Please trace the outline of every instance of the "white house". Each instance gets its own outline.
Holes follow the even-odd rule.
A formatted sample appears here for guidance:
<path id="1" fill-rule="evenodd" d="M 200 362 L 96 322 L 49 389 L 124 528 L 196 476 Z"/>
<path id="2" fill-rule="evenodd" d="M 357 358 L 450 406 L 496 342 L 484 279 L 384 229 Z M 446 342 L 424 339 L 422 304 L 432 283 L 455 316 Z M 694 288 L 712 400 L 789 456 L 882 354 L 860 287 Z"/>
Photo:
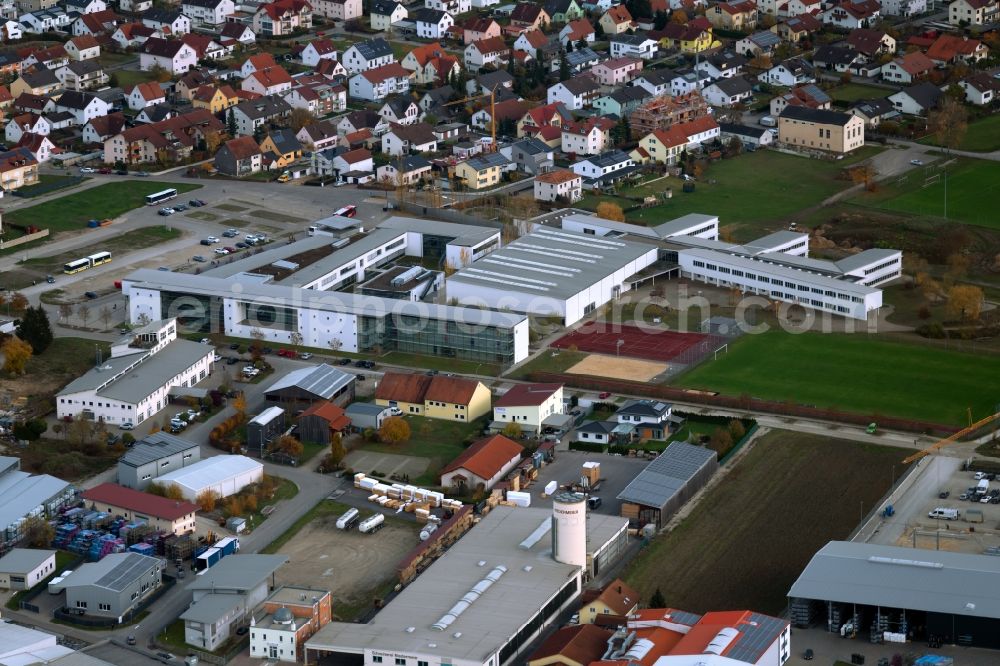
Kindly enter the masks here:
<path id="1" fill-rule="evenodd" d="M 52 130 L 51 124 L 48 119 L 41 115 L 28 113 L 22 115 L 16 116 L 10 119 L 5 126 L 5 140 L 10 144 L 15 144 L 20 141 L 23 136 L 27 134 L 39 135 L 43 136 L 49 134 Z"/>
<path id="2" fill-rule="evenodd" d="M 191 19 L 181 11 L 171 10 L 150 10 L 142 15 L 142 23 L 148 27 L 161 31 L 163 34 L 178 37 L 191 32 Z"/>
<path id="3" fill-rule="evenodd" d="M 66 112 L 72 114 L 74 118 L 74 124 L 81 126 L 95 118 L 107 115 L 111 107 L 109 103 L 92 93 L 77 91 L 66 91 L 56 100 L 50 100 L 45 107 L 47 112 Z"/>
<path id="4" fill-rule="evenodd" d="M 482 67 L 487 66 L 498 68 L 509 56 L 510 50 L 502 38 L 498 37 L 491 37 L 474 42 L 465 47 L 464 58 L 466 69 L 471 72 L 478 72 Z"/>
<path id="5" fill-rule="evenodd" d="M 959 83 L 965 94 L 967 102 L 979 106 L 986 106 L 992 103 L 997 97 L 998 91 L 1000 91 L 1000 81 L 986 73 L 980 72 L 969 77 Z"/>
<path id="6" fill-rule="evenodd" d="M 431 127 L 426 123 L 420 122 L 407 126 L 393 126 L 381 137 L 382 145 L 382 152 L 387 155 L 395 156 L 408 154 L 412 152 L 419 153 L 437 151 L 438 139 L 433 132 Z"/>
<path id="7" fill-rule="evenodd" d="M 669 419 L 672 414 L 672 404 L 646 399 L 628 400 L 616 413 L 615 417 L 620 425 L 631 425 L 633 429 L 646 430 L 652 439 L 662 439 L 668 428 Z"/>
<path id="8" fill-rule="evenodd" d="M 881 0 L 881 13 L 888 16 L 909 17 L 926 12 L 927 10 L 927 0 Z"/>
<path id="9" fill-rule="evenodd" d="M 448 29 L 454 25 L 454 19 L 452 15 L 445 11 L 427 8 L 426 7 L 417 10 L 414 14 L 413 19 L 415 20 L 417 36 L 424 39 L 440 39 L 446 36 Z"/>
<path id="10" fill-rule="evenodd" d="M 441 470 L 441 487 L 458 488 L 474 490 L 480 487 L 488 490 L 508 472 L 520 462 L 524 450 L 522 446 L 502 435 L 495 435 L 470 445 L 454 460 Z"/>
<path id="11" fill-rule="evenodd" d="M 310 67 L 316 67 L 322 59 L 328 59 L 336 61 L 338 58 L 338 51 L 335 44 L 330 39 L 318 39 L 310 42 L 302 51 L 300 55 L 303 64 Z"/>
<path id="12" fill-rule="evenodd" d="M 145 109 L 146 107 L 166 102 L 166 94 L 163 88 L 157 82 L 145 82 L 135 85 L 127 95 L 128 108 L 138 111 Z"/>
<path id="13" fill-rule="evenodd" d="M 574 203 L 582 198 L 582 177 L 567 169 L 559 169 L 536 175 L 534 181 L 534 200 L 551 202 L 562 201 L 569 203 Z"/>
<path id="14" fill-rule="evenodd" d="M 587 179 L 594 180 L 613 175 L 618 172 L 622 172 L 634 166 L 634 162 L 630 156 L 621 151 L 615 150 L 600 155 L 590 156 L 571 165 L 573 172 Z"/>
<path id="15" fill-rule="evenodd" d="M 710 105 L 720 107 L 728 107 L 741 103 L 745 100 L 750 99 L 752 95 L 752 85 L 742 77 L 718 79 L 702 90 L 702 95 Z"/>
<path id="16" fill-rule="evenodd" d="M 349 73 L 354 74 L 384 66 L 396 62 L 395 56 L 389 43 L 381 38 L 376 38 L 356 43 L 344 51 L 342 62 Z"/>
<path id="17" fill-rule="evenodd" d="M 815 82 L 812 67 L 801 58 L 791 58 L 770 68 L 763 76 L 764 81 L 769 84 L 785 87 L 792 87 L 803 84 Z"/>
<path id="18" fill-rule="evenodd" d="M 659 52 L 659 42 L 643 35 L 620 34 L 613 37 L 610 43 L 611 58 L 628 57 L 632 57 L 639 58 L 643 60 L 649 60 L 657 56 Z"/>
<path id="19" fill-rule="evenodd" d="M 181 7 L 183 15 L 187 16 L 195 26 L 208 27 L 217 27 L 226 23 L 228 16 L 235 14 L 236 8 L 233 0 L 183 0 Z"/>
<path id="20" fill-rule="evenodd" d="M 97 58 L 101 55 L 101 48 L 96 39 L 90 36 L 79 36 L 69 40 L 65 45 L 65 50 L 71 60 L 82 61 Z"/>
<path id="21" fill-rule="evenodd" d="M 612 147 L 613 143 L 610 133 L 616 123 L 611 119 L 599 117 L 592 117 L 579 122 L 569 121 L 563 123 L 561 130 L 561 144 L 560 149 L 564 154 L 587 155 L 597 155 Z"/>
<path id="22" fill-rule="evenodd" d="M 545 419 L 553 415 L 562 414 L 564 409 L 563 385 L 554 383 L 537 383 L 533 384 L 517 384 L 493 402 L 493 428 L 499 430 L 507 423 L 515 423 L 521 426 L 522 432 L 537 434 L 541 431 Z"/>
<path id="23" fill-rule="evenodd" d="M 215 352 L 213 347 L 177 338 L 176 318 L 152 322 L 135 330 L 122 340 L 112 345 L 110 357 L 70 383 L 56 395 L 57 418 L 74 418 L 81 414 L 92 420 L 102 419 L 105 423 L 116 425 L 127 422 L 138 424 L 152 417 L 167 406 L 170 389 L 174 387 L 192 387 L 206 378 L 211 372 Z"/>
<path id="24" fill-rule="evenodd" d="M 547 104 L 562 103 L 568 110 L 579 110 L 590 107 L 600 94 L 601 87 L 594 78 L 587 76 L 578 76 L 561 82 L 557 82 L 547 89 Z"/>
<path id="25" fill-rule="evenodd" d="M 193 48 L 179 40 L 169 40 L 151 37 L 143 45 L 143 49 L 140 55 L 140 69 L 147 72 L 158 65 L 173 74 L 184 74 L 197 64 L 197 55 Z"/>
<path id="26" fill-rule="evenodd" d="M 382 32 L 391 30 L 393 24 L 395 24 L 408 18 L 408 10 L 404 5 L 394 0 L 376 0 L 372 4 L 370 15 L 370 27 L 376 31 Z"/>
<path id="27" fill-rule="evenodd" d="M 362 0 L 315 0 L 312 4 L 314 13 L 329 19 L 333 19 L 339 21 L 350 21 L 361 17 L 363 13 L 363 7 Z"/>
<path id="28" fill-rule="evenodd" d="M 463 14 L 471 11 L 473 6 L 471 0 L 425 0 L 424 5 L 425 8 L 433 9 L 447 12 L 453 15 Z"/>
<path id="29" fill-rule="evenodd" d="M 381 101 L 391 95 L 408 93 L 410 88 L 409 72 L 396 62 L 356 74 L 349 81 L 349 94 L 351 98 L 369 101 Z"/>
<path id="30" fill-rule="evenodd" d="M 19 590 L 28 590 L 56 572 L 55 550 L 14 548 L 0 559 L 0 589 Z"/>

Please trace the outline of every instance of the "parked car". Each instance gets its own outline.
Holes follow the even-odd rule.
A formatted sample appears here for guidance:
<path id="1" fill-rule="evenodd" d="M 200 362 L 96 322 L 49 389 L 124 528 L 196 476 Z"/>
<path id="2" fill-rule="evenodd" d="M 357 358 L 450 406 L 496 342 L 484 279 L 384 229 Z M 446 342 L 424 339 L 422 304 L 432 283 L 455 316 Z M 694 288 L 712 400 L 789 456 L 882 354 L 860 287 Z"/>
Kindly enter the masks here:
<path id="1" fill-rule="evenodd" d="M 222 237 L 233 238 L 238 236 L 238 232 L 235 228 L 230 228 L 222 233 Z"/>
<path id="2" fill-rule="evenodd" d="M 244 249 L 248 247 L 249 247 L 248 244 L 241 241 L 242 242 L 237 242 L 234 246 L 239 249 Z"/>
<path id="3" fill-rule="evenodd" d="M 55 278 L 51 275 L 47 275 L 46 277 L 46 281 L 48 284 L 52 284 L 55 282 Z"/>
<path id="4" fill-rule="evenodd" d="M 239 362 L 240 359 L 236 357 L 231 357 L 227 358 L 226 363 L 228 365 L 233 365 L 238 362 Z"/>
<path id="5" fill-rule="evenodd" d="M 122 176 L 126 176 L 128 175 L 128 171 L 124 170 L 117 170 L 113 173 L 116 175 Z"/>
<path id="6" fill-rule="evenodd" d="M 308 360 L 312 358 L 313 354 L 309 352 L 304 352 L 299 354 L 299 358 L 303 360 Z"/>
<path id="7" fill-rule="evenodd" d="M 184 211 L 188 210 L 188 206 L 184 204 L 178 204 L 174 206 L 175 211 L 181 212 Z"/>
<path id="8" fill-rule="evenodd" d="M 90 167 L 80 167 L 79 171 L 81 172 L 79 173 L 95 173 L 96 171 L 94 168 Z"/>
<path id="9" fill-rule="evenodd" d="M 605 392 L 601 392 L 599 395 L 599 399 L 603 400 L 607 399 L 611 397 L 611 393 L 606 391 Z"/>
<path id="10" fill-rule="evenodd" d="M 939 493 L 939 498 L 942 499 L 947 499 L 950 495 L 950 491 L 944 490 Z"/>
<path id="11" fill-rule="evenodd" d="M 169 216 L 173 214 L 173 210 L 171 209 L 162 209 L 158 211 L 158 215 L 163 216 Z"/>
<path id="12" fill-rule="evenodd" d="M 803 659 L 807 661 L 813 660 L 814 656 L 814 652 L 811 648 L 807 648 L 804 652 L 803 655 Z"/>
<path id="13" fill-rule="evenodd" d="M 207 204 L 203 201 L 199 199 L 193 199 L 188 202 L 188 205 L 192 207 L 201 207 L 206 205 Z"/>
<path id="14" fill-rule="evenodd" d="M 208 236 L 206 240 L 208 240 L 212 244 L 220 242 L 219 238 L 215 236 Z"/>
<path id="15" fill-rule="evenodd" d="M 347 358 L 341 358 L 337 363 L 337 365 L 343 366 L 350 365 L 351 363 L 351 359 Z"/>
<path id="16" fill-rule="evenodd" d="M 84 294 L 86 298 L 90 299 L 94 299 L 98 298 L 98 294 L 92 291 L 88 291 Z"/>
<path id="17" fill-rule="evenodd" d="M 222 256 L 227 255 L 231 252 L 225 248 L 217 248 L 214 250 L 214 254 Z"/>
<path id="18" fill-rule="evenodd" d="M 593 510 L 598 508 L 601 506 L 602 502 L 601 498 L 598 496 L 592 496 L 588 498 L 588 507 Z"/>
<path id="19" fill-rule="evenodd" d="M 224 249 L 228 251 L 230 253 L 234 253 L 237 251 L 236 248 L 229 246 L 225 246 L 225 248 Z"/>
<path id="20" fill-rule="evenodd" d="M 212 242 L 207 239 L 202 239 L 200 242 L 201 245 L 206 246 L 211 246 Z"/>
<path id="21" fill-rule="evenodd" d="M 262 351 L 263 354 L 268 355 L 275 353 L 274 352 L 273 348 L 268 347 L 264 347 Z"/>
<path id="22" fill-rule="evenodd" d="M 914 160 L 910 160 L 910 164 L 916 166 L 923 166 L 924 162 L 922 160 L 918 159 L 912 159 Z"/>
<path id="23" fill-rule="evenodd" d="M 278 356 L 286 358 L 295 358 L 296 354 L 293 350 L 287 349 L 280 349 L 276 352 Z"/>
<path id="24" fill-rule="evenodd" d="M 230 350 L 237 350 L 241 347 L 239 343 L 232 343 L 228 346 Z"/>
<path id="25" fill-rule="evenodd" d="M 151 174 L 145 171 L 138 171 L 140 172 L 135 172 L 134 175 L 140 177 L 147 177 Z"/>
<path id="26" fill-rule="evenodd" d="M 201 255 L 196 255 L 192 257 L 192 261 L 200 263 L 203 263 L 207 261 L 205 257 Z"/>
<path id="27" fill-rule="evenodd" d="M 129 431 L 134 429 L 134 424 L 130 421 L 126 421 L 119 424 L 119 429 L 122 430 Z"/>

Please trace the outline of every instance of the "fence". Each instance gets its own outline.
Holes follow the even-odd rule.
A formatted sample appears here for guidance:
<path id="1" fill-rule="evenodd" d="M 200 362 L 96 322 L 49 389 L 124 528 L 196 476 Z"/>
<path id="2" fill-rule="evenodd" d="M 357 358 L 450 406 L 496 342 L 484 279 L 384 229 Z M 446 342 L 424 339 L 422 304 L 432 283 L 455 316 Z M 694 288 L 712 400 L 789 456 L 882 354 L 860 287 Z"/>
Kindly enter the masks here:
<path id="1" fill-rule="evenodd" d="M 161 597 L 176 583 L 175 579 L 171 577 L 164 577 L 162 585 L 138 604 L 123 615 L 120 624 L 117 617 L 100 617 L 76 614 L 73 610 L 63 607 L 55 610 L 53 614 L 55 618 L 78 626 L 97 628 L 112 628 L 121 625 L 130 624 L 134 618 L 141 614 L 144 610 Z"/>
<path id="2" fill-rule="evenodd" d="M 0 239 L 0 249 L 6 249 L 36 240 L 48 236 L 50 232 L 48 229 L 43 229 L 34 233 L 26 234 L 13 240 L 5 241 Z"/>
<path id="3" fill-rule="evenodd" d="M 48 590 L 48 583 L 56 577 L 60 570 L 75 570 L 85 559 L 84 555 L 80 555 L 70 563 L 64 565 L 58 570 L 36 585 L 22 595 L 19 600 L 19 606 L 21 609 L 36 613 L 40 612 L 39 606 L 29 603 L 39 595 Z"/>
<path id="4" fill-rule="evenodd" d="M 937 423 L 886 416 L 879 414 L 862 414 L 827 408 L 822 408 L 777 401 L 764 400 L 747 396 L 730 396 L 700 391 L 689 391 L 685 389 L 604 378 L 557 373 L 533 372 L 527 378 L 530 382 L 550 383 L 560 383 L 577 388 L 626 394 L 749 412 L 767 413 L 773 415 L 832 421 L 852 425 L 865 426 L 874 421 L 884 428 L 929 434 L 942 434 L 949 435 L 957 432 L 959 428 Z"/>

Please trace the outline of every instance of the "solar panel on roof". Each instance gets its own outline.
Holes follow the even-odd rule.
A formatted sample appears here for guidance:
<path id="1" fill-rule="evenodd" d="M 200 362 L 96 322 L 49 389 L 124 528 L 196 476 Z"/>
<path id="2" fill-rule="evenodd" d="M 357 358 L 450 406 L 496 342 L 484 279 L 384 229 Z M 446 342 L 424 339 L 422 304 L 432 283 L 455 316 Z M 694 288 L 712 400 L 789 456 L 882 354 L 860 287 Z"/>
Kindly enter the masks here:
<path id="1" fill-rule="evenodd" d="M 107 573 L 96 581 L 95 585 L 117 591 L 121 591 L 129 584 L 144 573 L 144 570 L 150 566 L 149 558 L 136 554 L 130 554 L 129 557 L 114 567 Z"/>

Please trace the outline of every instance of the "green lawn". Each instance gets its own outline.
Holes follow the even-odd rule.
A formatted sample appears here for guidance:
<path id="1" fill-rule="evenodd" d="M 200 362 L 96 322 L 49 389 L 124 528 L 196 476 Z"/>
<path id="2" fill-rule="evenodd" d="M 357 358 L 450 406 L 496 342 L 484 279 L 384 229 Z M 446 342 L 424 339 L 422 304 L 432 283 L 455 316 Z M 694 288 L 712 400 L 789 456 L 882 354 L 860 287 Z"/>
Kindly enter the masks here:
<path id="1" fill-rule="evenodd" d="M 486 425 L 482 418 L 472 422 L 460 422 L 412 415 L 405 417 L 411 428 L 411 438 L 406 442 L 394 445 L 379 443 L 366 444 L 361 447 L 365 450 L 430 458 L 439 460 L 441 465 L 445 464 L 464 451 L 467 437 L 478 435 Z"/>
<path id="2" fill-rule="evenodd" d="M 9 213 L 6 217 L 6 221 L 26 225 L 35 225 L 55 232 L 84 229 L 87 221 L 91 219 L 115 218 L 129 211 L 143 206 L 145 196 L 173 186 L 180 194 L 202 187 L 195 184 L 176 184 L 150 180 L 123 181 L 102 185 Z"/>
<path id="3" fill-rule="evenodd" d="M 917 169 L 897 180 L 891 181 L 874 193 L 865 193 L 853 199 L 851 203 L 932 218 L 942 218 L 1000 230 L 1000 219 L 991 206 L 983 204 L 1000 196 L 1000 163 L 982 160 L 960 158 L 947 168 L 947 178 L 937 165 Z M 947 212 L 945 208 L 945 196 L 947 192 Z"/>
<path id="4" fill-rule="evenodd" d="M 957 147 L 958 150 L 974 152 L 992 152 L 1000 149 L 1000 115 L 992 115 L 969 124 L 965 135 Z M 924 138 L 920 142 L 929 145 L 937 145 L 936 139 L 932 136 Z"/>
<path id="5" fill-rule="evenodd" d="M 870 414 L 875 413 L 955 425 L 967 421 L 966 409 L 971 406 L 974 417 L 979 418 L 993 412 L 1000 395 L 983 389 L 996 386 L 996 361 L 985 362 L 983 357 L 954 351 L 883 341 L 861 334 L 852 335 L 812 333 L 793 335 L 778 330 L 759 335 L 746 335 L 730 344 L 729 353 L 715 361 L 708 361 L 682 376 L 677 383 L 687 387 L 717 391 L 730 395 L 740 395 L 841 409 Z"/>
<path id="6" fill-rule="evenodd" d="M 835 100 L 850 102 L 854 102 L 864 99 L 876 99 L 885 97 L 892 92 L 882 88 L 855 83 L 848 83 L 836 87 L 827 91 L 831 98 Z"/>
<path id="7" fill-rule="evenodd" d="M 499 373 L 500 367 L 492 363 L 407 353 L 393 351 L 377 357 L 377 361 L 382 363 L 424 369 L 429 369 L 462 374 L 475 375 L 495 376 Z"/>
<path id="8" fill-rule="evenodd" d="M 659 224 L 690 213 L 707 213 L 718 215 L 723 225 L 736 225 L 734 231 L 738 241 L 760 237 L 761 232 L 773 231 L 784 224 L 787 217 L 801 210 L 819 205 L 822 200 L 850 186 L 850 180 L 838 178 L 845 166 L 873 156 L 881 149 L 865 148 L 840 161 L 827 161 L 762 150 L 711 164 L 696 184 L 696 192 L 684 193 L 680 179 L 665 179 L 624 192 L 633 196 L 657 194 L 669 188 L 674 194 L 667 203 L 648 209 L 632 211 L 626 215 L 629 222 L 651 225 Z M 584 207 L 596 208 L 597 198 L 591 196 L 583 201 Z"/>
<path id="9" fill-rule="evenodd" d="M 113 80 L 113 85 L 124 88 L 133 86 L 145 82 L 154 80 L 154 75 L 150 72 L 135 70 L 120 69 L 112 72 Z"/>
<path id="10" fill-rule="evenodd" d="M 16 191 L 19 197 L 29 198 L 51 193 L 67 187 L 74 186 L 88 179 L 75 175 L 40 175 L 38 184 L 20 188 Z"/>
<path id="11" fill-rule="evenodd" d="M 563 350 L 550 350 L 543 350 L 537 357 L 512 371 L 505 376 L 514 379 L 527 379 L 533 372 L 545 372 L 562 373 L 588 356 L 588 353 Z"/>
<path id="12" fill-rule="evenodd" d="M 129 231 L 106 240 L 59 254 L 29 259 L 21 264 L 44 273 L 54 273 L 61 272 L 63 265 L 68 262 L 101 251 L 109 251 L 114 255 L 123 252 L 141 249 L 179 238 L 182 234 L 178 229 L 156 226 Z"/>

